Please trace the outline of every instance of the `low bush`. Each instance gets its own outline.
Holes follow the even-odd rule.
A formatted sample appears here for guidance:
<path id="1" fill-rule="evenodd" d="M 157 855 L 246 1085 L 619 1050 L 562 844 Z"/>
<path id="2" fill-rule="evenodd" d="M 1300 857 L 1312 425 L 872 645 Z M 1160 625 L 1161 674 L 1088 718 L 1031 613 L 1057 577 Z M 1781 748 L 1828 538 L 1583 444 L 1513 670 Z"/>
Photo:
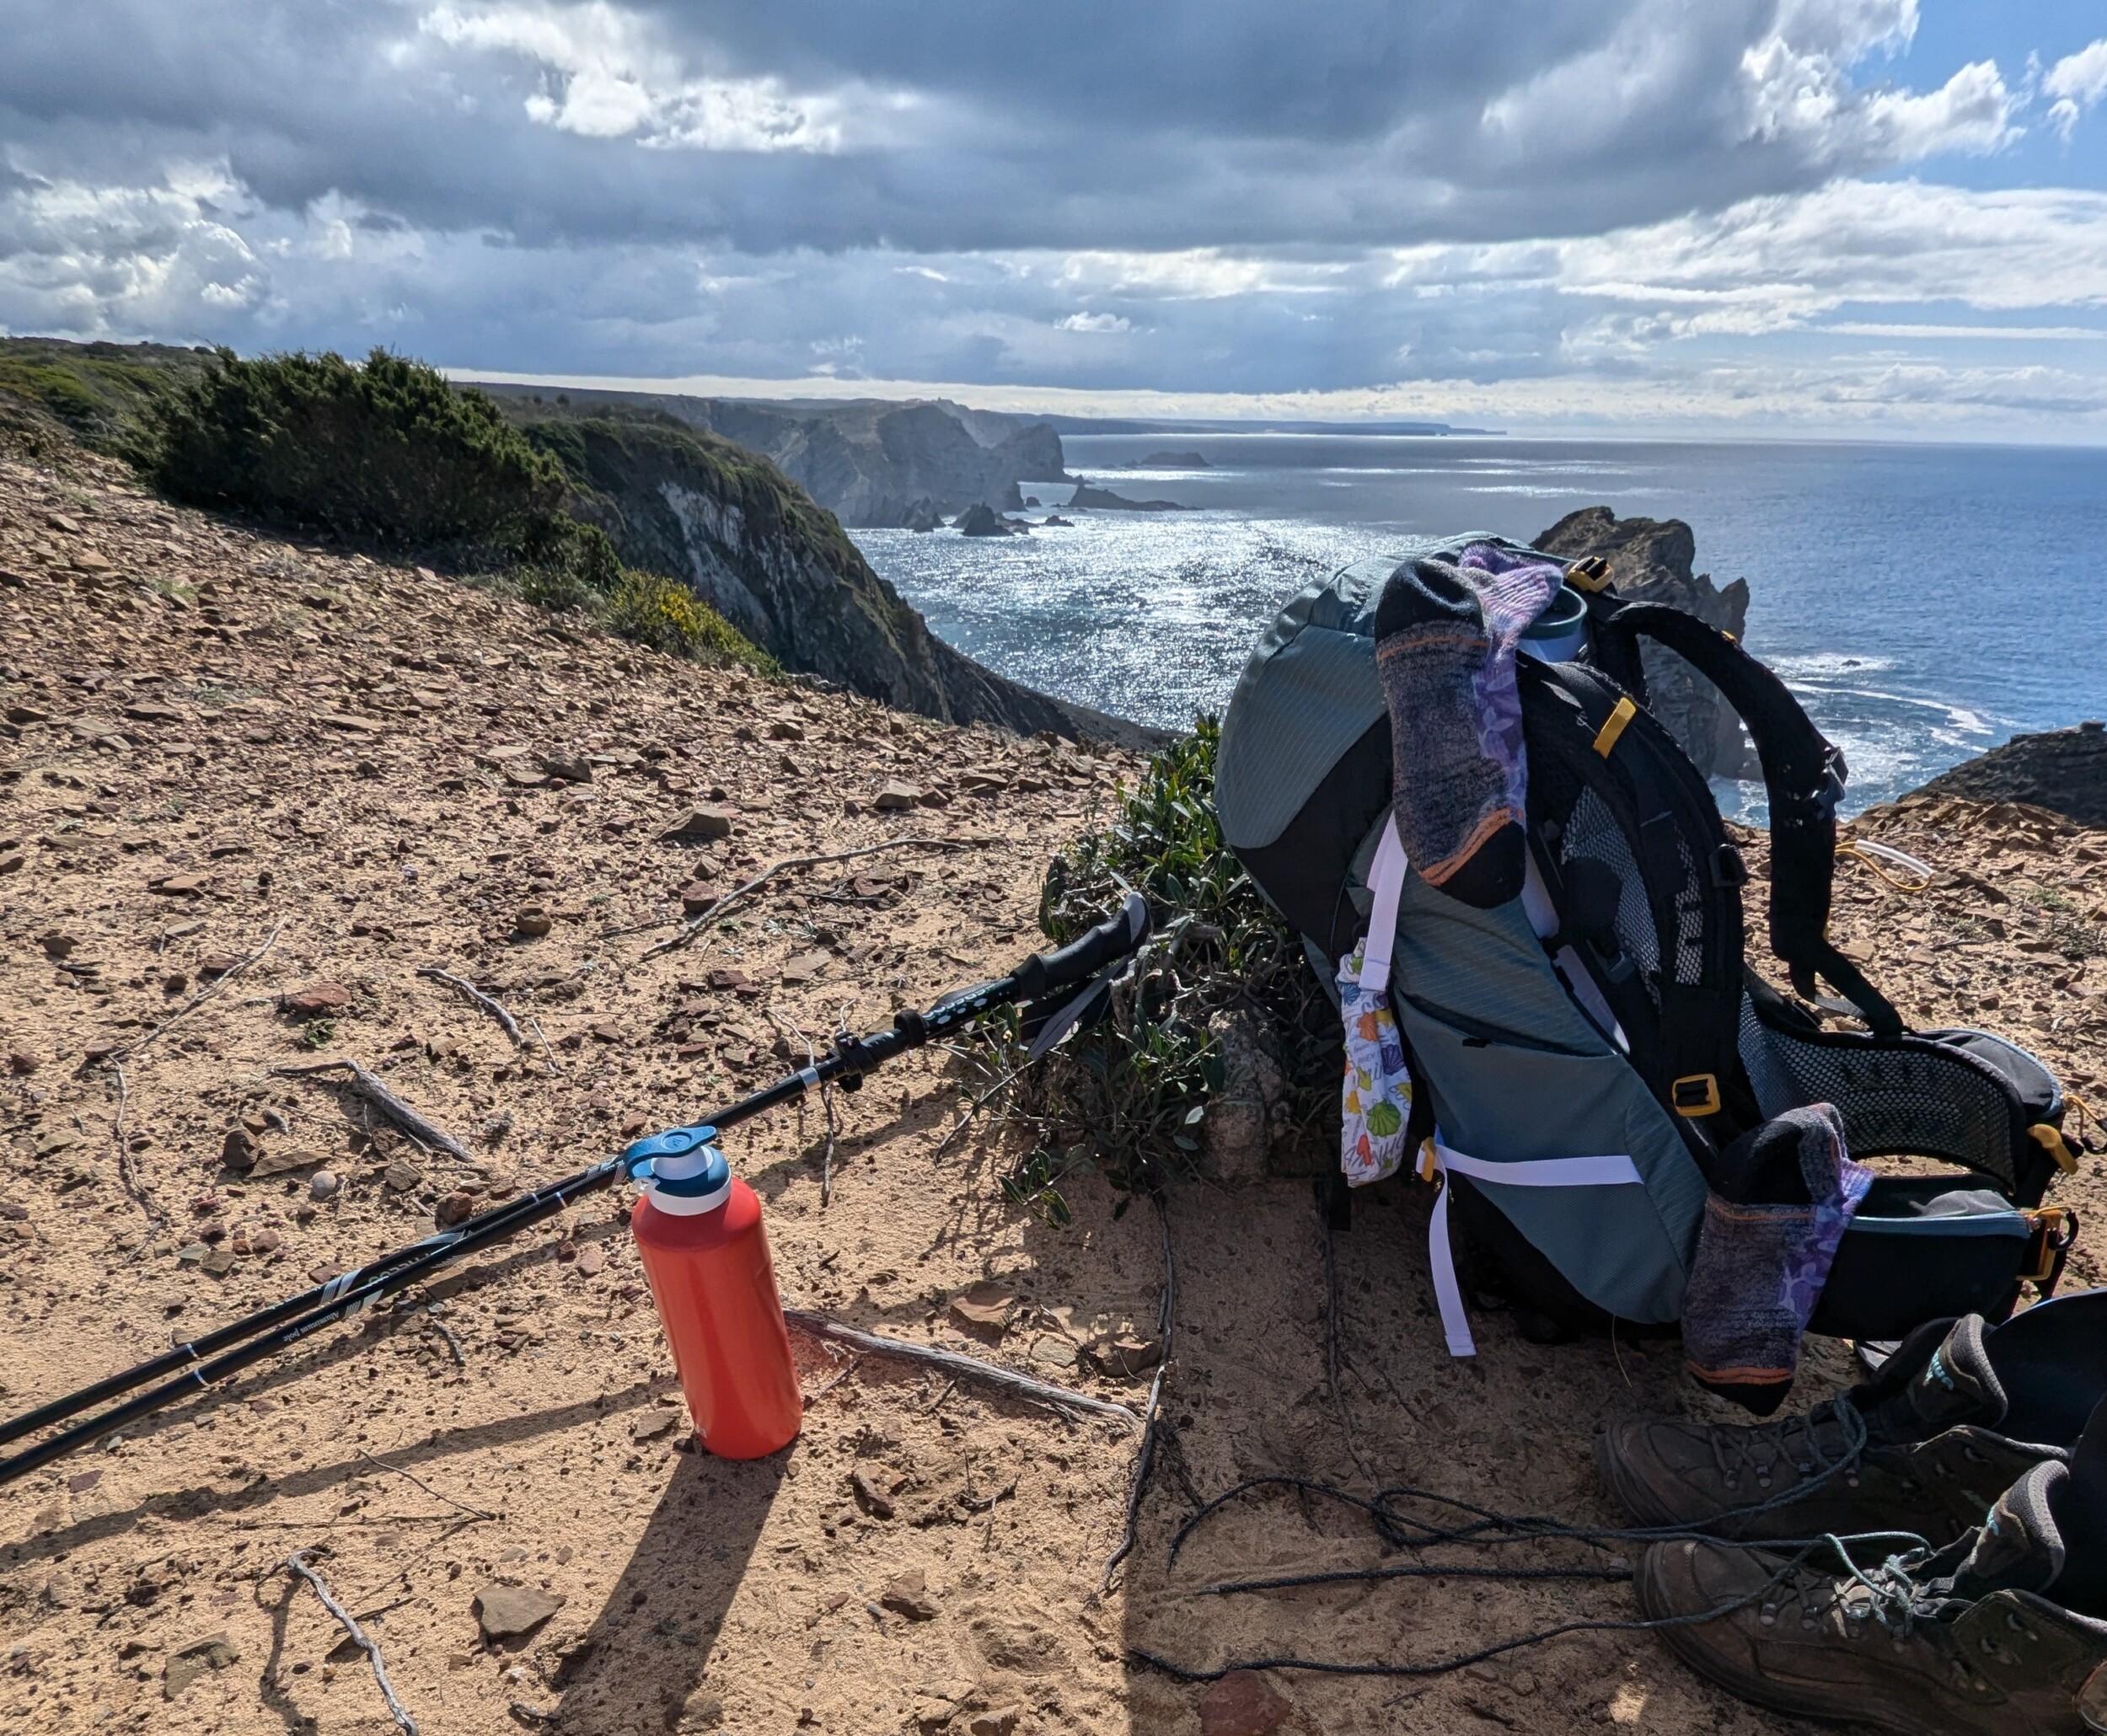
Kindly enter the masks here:
<path id="1" fill-rule="evenodd" d="M 720 613 L 675 581 L 656 574 L 626 570 L 599 611 L 604 625 L 619 635 L 669 655 L 714 662 L 737 662 L 765 673 L 778 672 L 775 661 L 745 638 Z"/>
<path id="2" fill-rule="evenodd" d="M 1061 945 L 1096 924 L 1133 889 L 1146 897 L 1155 924 L 1130 983 L 1116 992 L 1108 1015 L 1091 1031 L 1072 1037 L 1036 1067 L 1016 1070 L 1021 1054 L 1013 1036 L 986 1064 L 993 1078 L 1015 1073 L 1006 1087 L 1005 1114 L 1032 1131 L 1037 1144 L 1006 1181 L 1011 1195 L 1061 1215 L 1060 1176 L 1089 1161 L 1123 1190 L 1149 1185 L 1166 1165 L 1191 1168 L 1198 1154 L 1210 1101 L 1225 1084 L 1219 1016 L 1245 1009 L 1260 1019 L 1281 1055 L 1296 1125 L 1314 1133 L 1336 1106 L 1339 1064 L 1338 1021 L 1295 935 L 1266 903 L 1222 840 L 1212 801 L 1219 723 L 1203 716 L 1192 733 L 1156 754 L 1108 829 L 1084 838 L 1054 861 L 1043 887 L 1040 923 L 1048 938 Z"/>
<path id="3" fill-rule="evenodd" d="M 198 378 L 154 405 L 144 464 L 153 481 L 172 497 L 198 506 L 241 511 L 285 525 L 313 527 L 405 547 L 430 548 L 450 544 L 517 546 L 555 514 L 567 490 L 560 466 L 527 442 L 481 392 L 456 389 L 437 370 L 377 349 L 360 365 L 332 353 L 281 355 L 246 360 L 219 349 Z"/>

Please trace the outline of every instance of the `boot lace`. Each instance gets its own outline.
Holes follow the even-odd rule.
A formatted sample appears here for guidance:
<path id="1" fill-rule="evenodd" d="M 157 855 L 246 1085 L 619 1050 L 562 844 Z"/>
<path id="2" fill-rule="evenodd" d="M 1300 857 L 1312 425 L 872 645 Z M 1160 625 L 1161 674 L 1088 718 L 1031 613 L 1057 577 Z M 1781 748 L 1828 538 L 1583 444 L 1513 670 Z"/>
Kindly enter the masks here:
<path id="1" fill-rule="evenodd" d="M 1788 1466 L 1800 1479 L 1756 1503 L 1717 1514 L 1715 1519 L 1745 1517 L 1804 1497 L 1809 1490 L 1857 1468 L 1868 1442 L 1868 1424 L 1847 1396 L 1840 1396 L 1805 1412 L 1760 1425 L 1714 1428 L 1707 1432 L 1707 1441 L 1716 1468 L 1728 1488 L 1738 1488 L 1744 1474 L 1750 1475 L 1758 1490 L 1770 1490 L 1779 1466 Z"/>

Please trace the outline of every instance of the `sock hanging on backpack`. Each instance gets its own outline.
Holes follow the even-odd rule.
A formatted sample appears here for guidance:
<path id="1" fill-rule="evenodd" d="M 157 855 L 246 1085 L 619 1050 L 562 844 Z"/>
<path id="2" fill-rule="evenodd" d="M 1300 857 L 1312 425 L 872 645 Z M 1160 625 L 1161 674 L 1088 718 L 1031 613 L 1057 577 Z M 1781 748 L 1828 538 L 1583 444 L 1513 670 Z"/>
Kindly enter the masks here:
<path id="1" fill-rule="evenodd" d="M 1734 1194 L 1710 1193 L 1682 1305 L 1683 1340 L 1689 1367 L 1699 1383 L 1763 1416 L 1776 1411 L 1794 1378 L 1802 1334 L 1820 1295 L 1844 1231 L 1874 1179 L 1871 1171 L 1849 1159 L 1841 1117 L 1833 1105 L 1819 1103 L 1786 1112 L 1735 1142 L 1720 1159 L 1715 1179 Z"/>
<path id="2" fill-rule="evenodd" d="M 1425 881 L 1476 908 L 1490 908 L 1519 895 L 1525 875 L 1524 815 L 1527 782 L 1520 704 L 1514 663 L 1522 632 L 1547 606 L 1563 580 L 1559 567 L 1482 543 L 1467 545 L 1455 565 L 1424 558 L 1400 567 L 1386 583 L 1375 613 L 1376 661 L 1391 721 L 1396 823 L 1404 848 Z"/>

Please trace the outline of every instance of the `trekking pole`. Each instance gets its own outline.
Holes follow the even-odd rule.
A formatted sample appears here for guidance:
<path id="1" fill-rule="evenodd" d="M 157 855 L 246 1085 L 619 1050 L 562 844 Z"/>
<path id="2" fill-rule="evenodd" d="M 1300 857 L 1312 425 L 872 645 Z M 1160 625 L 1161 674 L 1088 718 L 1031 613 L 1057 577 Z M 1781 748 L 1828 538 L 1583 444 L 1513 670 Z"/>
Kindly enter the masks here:
<path id="1" fill-rule="evenodd" d="M 437 1269 L 561 1210 L 577 1198 L 646 1167 L 648 1155 L 631 1163 L 628 1153 L 665 1141 L 663 1133 L 635 1142 L 625 1152 L 476 1215 L 447 1231 L 383 1254 L 369 1263 L 0 1425 L 0 1442 L 18 1439 L 180 1369 L 177 1377 L 0 1461 L 2 1486 L 87 1444 L 297 1345 L 319 1330 L 348 1318 L 371 1303 L 412 1286 Z M 1114 978 L 1145 937 L 1150 924 L 1143 899 L 1131 892 L 1119 912 L 1063 948 L 1032 956 L 1005 978 L 956 992 L 925 1010 L 901 1012 L 889 1029 L 864 1037 L 839 1037 L 829 1054 L 685 1129 L 694 1144 L 828 1082 L 853 1091 L 871 1069 L 1007 1005 L 1021 1005 L 1032 1059 L 1102 1009 Z"/>

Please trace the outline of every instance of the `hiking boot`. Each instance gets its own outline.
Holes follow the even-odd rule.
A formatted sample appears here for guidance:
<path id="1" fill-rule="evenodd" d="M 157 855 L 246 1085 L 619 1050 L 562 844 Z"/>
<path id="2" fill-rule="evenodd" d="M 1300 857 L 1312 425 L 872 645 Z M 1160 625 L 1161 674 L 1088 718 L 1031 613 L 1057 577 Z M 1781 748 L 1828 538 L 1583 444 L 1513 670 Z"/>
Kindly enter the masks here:
<path id="1" fill-rule="evenodd" d="M 2089 1716 L 2095 1701 L 2107 1712 L 2107 1623 L 2065 1607 L 2052 1596 L 2067 1560 L 2065 1538 L 2051 1506 L 2071 1471 L 2062 1462 L 2039 1464 L 1998 1500 L 1983 1526 L 1936 1553 L 1918 1550 L 1849 1573 L 1826 1544 L 1790 1559 L 1750 1546 L 1686 1539 L 1652 1546 L 1642 1560 L 1635 1586 L 1642 1610 L 1671 1649 L 1693 1669 L 1744 1699 L 1787 1714 L 1860 1723 L 1917 1736 L 1933 1733 L 1982 1733 L 1982 1736 L 2080 1736 L 2107 1727 Z M 1847 1545 L 1869 1559 L 1876 1551 Z"/>
<path id="2" fill-rule="evenodd" d="M 1621 1423 L 1596 1439 L 1596 1461 L 1606 1484 L 1642 1527 L 1704 1530 L 1738 1539 L 1805 1539 L 1831 1532 L 1899 1531 L 1943 1546 L 1979 1523 L 2001 1493 L 2033 1465 L 2065 1459 L 2094 1402 L 2107 1390 L 2107 1371 L 2098 1352 L 2074 1348 L 2099 1334 L 2101 1308 L 2094 1294 L 2068 1299 L 2087 1305 L 2035 1326 L 2024 1324 L 2056 1310 L 2048 1304 L 1992 1329 L 1977 1315 L 1929 1325 L 1911 1334 L 1872 1380 L 1803 1415 L 1754 1425 L 1717 1426 L 1663 1420 Z"/>

